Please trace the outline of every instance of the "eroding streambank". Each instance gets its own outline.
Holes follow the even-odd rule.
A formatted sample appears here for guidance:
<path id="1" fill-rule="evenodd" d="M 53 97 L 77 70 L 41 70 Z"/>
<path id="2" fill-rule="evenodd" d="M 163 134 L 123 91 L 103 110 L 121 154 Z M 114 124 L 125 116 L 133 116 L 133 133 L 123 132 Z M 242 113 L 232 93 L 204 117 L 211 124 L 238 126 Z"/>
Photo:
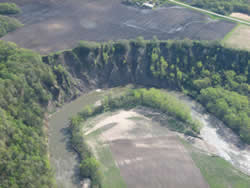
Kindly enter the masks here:
<path id="1" fill-rule="evenodd" d="M 197 119 L 202 123 L 203 127 L 201 131 L 200 135 L 204 142 L 209 147 L 203 148 L 209 152 L 213 153 L 221 157 L 230 162 L 234 166 L 246 174 L 250 175 L 250 145 L 244 144 L 234 132 L 223 124 L 221 121 L 209 113 L 207 113 L 203 107 L 199 104 L 190 98 L 181 93 L 173 92 L 174 94 L 178 96 L 181 101 L 182 101 L 190 107 L 192 116 Z"/>
<path id="2" fill-rule="evenodd" d="M 69 118 L 81 111 L 84 106 L 94 104 L 101 99 L 106 95 L 112 93 L 116 95 L 125 91 L 128 88 L 117 88 L 105 90 L 99 90 L 91 92 L 87 94 L 84 94 L 75 100 L 65 105 L 51 116 L 49 122 L 49 146 L 50 160 L 52 167 L 54 171 L 57 184 L 60 188 L 76 188 L 80 186 L 79 171 L 76 167 L 78 163 L 78 158 L 75 152 L 71 149 L 69 141 L 70 136 L 68 128 L 69 122 Z"/>
<path id="3" fill-rule="evenodd" d="M 105 90 L 107 91 L 100 90 L 86 94 L 66 105 L 52 116 L 50 120 L 49 135 L 49 144 L 51 159 L 51 163 L 55 171 L 57 183 L 62 187 L 77 187 L 80 185 L 80 181 L 77 176 L 79 172 L 76 167 L 78 163 L 76 153 L 70 150 L 68 139 L 69 138 L 68 129 L 69 118 L 78 112 L 82 110 L 84 106 L 91 104 L 95 104 L 99 103 L 101 99 L 111 91 L 117 95 L 127 89 L 121 88 L 116 88 L 118 89 Z M 169 92 L 178 96 L 181 101 L 191 107 L 192 116 L 198 119 L 202 122 L 203 126 L 201 133 L 202 140 L 198 139 L 203 145 L 207 152 L 218 155 L 232 163 L 235 167 L 248 174 L 250 169 L 249 165 L 250 163 L 250 151 L 249 146 L 243 144 L 239 139 L 231 130 L 226 127 L 217 119 L 211 115 L 206 113 L 205 112 L 201 105 L 200 105 L 188 97 L 182 94 L 174 92 Z M 134 124 L 131 124 L 131 127 L 125 127 L 125 131 L 113 129 L 117 135 L 124 135 L 123 139 L 128 139 L 125 133 L 127 132 L 131 133 L 129 128 L 134 127 Z M 112 142 L 113 136 L 112 138 L 113 132 L 104 136 L 112 140 L 106 142 Z M 142 118 L 138 115 L 134 117 L 138 121 Z M 131 117 L 125 117 L 126 121 L 130 121 Z M 116 126 L 116 123 L 111 123 L 110 127 Z M 135 131 L 139 131 L 139 129 L 133 129 L 132 133 Z M 95 133 L 97 130 L 93 129 L 91 132 Z M 139 146 L 143 146 L 140 140 Z M 113 165 L 117 166 L 117 164 L 111 163 Z"/>

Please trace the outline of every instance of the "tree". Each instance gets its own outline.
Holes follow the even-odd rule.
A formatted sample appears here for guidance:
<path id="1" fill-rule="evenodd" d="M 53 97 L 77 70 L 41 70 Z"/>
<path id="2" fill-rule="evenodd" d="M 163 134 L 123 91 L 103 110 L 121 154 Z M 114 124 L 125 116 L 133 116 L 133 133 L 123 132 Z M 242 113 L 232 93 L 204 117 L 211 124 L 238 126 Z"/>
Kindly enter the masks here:
<path id="1" fill-rule="evenodd" d="M 99 169 L 100 165 L 98 161 L 93 157 L 89 157 L 89 158 L 82 160 L 81 164 L 80 165 L 80 173 L 81 177 L 89 178 L 91 179 L 93 184 L 96 185 L 97 183 L 97 185 L 101 183 L 101 175 Z"/>

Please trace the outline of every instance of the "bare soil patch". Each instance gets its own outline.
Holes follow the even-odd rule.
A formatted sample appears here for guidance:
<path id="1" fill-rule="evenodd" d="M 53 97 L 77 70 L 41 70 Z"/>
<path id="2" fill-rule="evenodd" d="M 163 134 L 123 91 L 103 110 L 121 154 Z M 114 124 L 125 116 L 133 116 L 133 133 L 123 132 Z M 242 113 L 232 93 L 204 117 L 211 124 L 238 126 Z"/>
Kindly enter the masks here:
<path id="1" fill-rule="evenodd" d="M 184 147 L 180 143 L 176 136 L 167 136 L 150 138 L 146 138 L 131 140 L 126 139 L 124 140 L 117 140 L 110 143 L 110 147 L 117 164 L 126 183 L 128 188 L 153 188 L 151 187 L 160 188 L 170 187 L 181 188 L 185 187 L 188 188 L 202 188 L 209 187 L 201 175 L 199 169 L 195 165 L 191 158 Z"/>
<path id="2" fill-rule="evenodd" d="M 242 19 L 248 21 L 250 21 L 250 16 L 246 14 L 240 13 L 235 13 L 237 12 L 233 13 L 229 16 Z"/>
<path id="3" fill-rule="evenodd" d="M 149 109 L 144 108 L 142 109 L 136 109 L 128 111 L 122 110 L 112 114 L 101 115 L 94 119 L 85 127 L 83 131 L 87 140 L 98 159 L 102 160 L 102 154 L 100 154 L 100 147 L 109 147 L 115 164 L 120 171 L 120 173 L 128 188 L 163 188 L 167 187 L 182 188 L 207 188 L 209 187 L 187 151 L 181 143 L 177 135 L 150 118 L 144 116 L 142 112 Z M 155 112 L 145 112 L 152 115 Z M 107 169 L 106 174 L 111 173 Z"/>
<path id="4" fill-rule="evenodd" d="M 44 54 L 75 47 L 79 40 L 102 41 L 137 38 L 135 37 L 142 36 L 146 39 L 152 39 L 153 35 L 163 40 L 168 39 L 182 39 L 187 38 L 201 40 L 214 40 L 223 38 L 236 24 L 227 21 L 219 20 L 216 21 L 211 19 L 206 15 L 184 8 L 170 5 L 152 10 L 144 10 L 126 6 L 122 4 L 120 0 L 49 0 L 36 2 L 37 0 L 14 1 L 21 6 L 23 12 L 17 17 L 26 26 L 14 32 L 9 34 L 2 39 L 14 42 L 18 44 L 22 47 L 33 49 Z M 49 30 L 46 28 L 55 28 Z"/>
<path id="5" fill-rule="evenodd" d="M 246 50 L 250 50 L 250 26 L 243 25 L 239 25 L 230 33 L 228 35 L 225 39 L 223 43 L 227 46 L 234 48 L 244 49 Z"/>

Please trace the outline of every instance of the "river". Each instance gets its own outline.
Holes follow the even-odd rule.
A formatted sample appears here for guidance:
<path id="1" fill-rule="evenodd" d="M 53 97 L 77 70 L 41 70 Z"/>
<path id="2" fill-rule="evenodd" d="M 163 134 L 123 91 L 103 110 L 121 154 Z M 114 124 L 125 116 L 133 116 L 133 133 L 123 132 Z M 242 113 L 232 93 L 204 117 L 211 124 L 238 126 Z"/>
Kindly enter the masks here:
<path id="1" fill-rule="evenodd" d="M 56 178 L 56 182 L 59 188 L 76 188 L 80 187 L 79 172 L 77 165 L 79 161 L 78 157 L 75 152 L 71 149 L 69 141 L 69 130 L 68 132 L 69 118 L 81 111 L 85 107 L 83 106 L 92 105 L 101 100 L 105 96 L 109 94 L 116 96 L 121 94 L 133 86 L 129 85 L 125 87 L 119 87 L 110 89 L 102 90 L 99 89 L 82 95 L 76 99 L 71 102 L 66 104 L 56 112 L 51 115 L 49 122 L 49 146 L 50 162 Z"/>
<path id="2" fill-rule="evenodd" d="M 191 108 L 191 113 L 192 117 L 199 120 L 203 126 L 201 130 L 200 137 L 209 145 L 216 149 L 216 154 L 221 157 L 228 161 L 235 167 L 243 172 L 248 175 L 250 175 L 250 145 L 245 144 L 240 140 L 239 136 L 235 134 L 232 130 L 224 125 L 224 123 L 211 114 L 206 112 L 204 108 L 198 103 L 189 97 L 183 94 L 175 92 L 171 92 L 178 96 L 178 98 L 186 104 Z"/>
<path id="3" fill-rule="evenodd" d="M 54 113 L 50 119 L 49 124 L 49 143 L 50 161 L 55 174 L 56 180 L 58 187 L 63 188 L 75 188 L 79 187 L 79 180 L 78 171 L 76 167 L 78 161 L 76 153 L 72 151 L 69 145 L 69 138 L 68 129 L 67 129 L 70 117 L 78 113 L 85 105 L 89 105 L 94 103 L 98 100 L 102 98 L 102 97 L 105 92 L 98 92 L 95 91 L 90 93 L 81 96 L 75 100 L 69 103 L 64 105 L 60 110 Z"/>
<path id="4" fill-rule="evenodd" d="M 117 88 L 106 90 L 100 90 L 93 91 L 87 94 L 84 94 L 73 101 L 65 105 L 59 110 L 52 115 L 49 121 L 49 145 L 50 161 L 55 174 L 56 181 L 59 188 L 76 188 L 80 186 L 79 173 L 77 166 L 78 161 L 77 156 L 74 151 L 70 148 L 69 142 L 68 125 L 70 117 L 78 113 L 84 106 L 94 104 L 110 92 L 114 95 L 118 95 L 124 92 L 129 87 L 125 87 L 121 88 Z M 236 167 L 250 176 L 250 145 L 245 145 L 240 141 L 238 136 L 236 135 L 219 120 L 212 115 L 205 112 L 204 108 L 199 104 L 190 98 L 180 93 L 174 92 L 169 92 L 178 96 L 181 101 L 188 105 L 191 109 L 192 116 L 200 121 L 203 125 L 201 132 L 201 136 L 205 142 L 217 149 L 217 154 L 226 160 L 229 161 Z"/>

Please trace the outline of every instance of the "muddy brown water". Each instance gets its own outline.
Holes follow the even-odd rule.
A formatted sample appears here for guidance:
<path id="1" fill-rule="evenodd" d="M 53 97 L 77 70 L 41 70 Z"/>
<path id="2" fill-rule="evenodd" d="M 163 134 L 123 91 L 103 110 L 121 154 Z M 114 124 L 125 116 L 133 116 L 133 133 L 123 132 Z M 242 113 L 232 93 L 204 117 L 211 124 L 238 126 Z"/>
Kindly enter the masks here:
<path id="1" fill-rule="evenodd" d="M 68 129 L 69 118 L 74 115 L 78 112 L 86 105 L 90 105 L 94 103 L 98 100 L 102 98 L 104 92 L 90 92 L 92 93 L 82 95 L 82 96 L 68 104 L 64 105 L 59 111 L 53 114 L 49 122 L 49 146 L 50 158 L 51 164 L 55 174 L 56 180 L 58 187 L 63 188 L 75 188 L 79 187 L 80 182 L 78 177 L 79 173 L 77 167 L 78 159 L 76 153 L 70 148 L 69 141 L 69 134 Z"/>
<path id="2" fill-rule="evenodd" d="M 74 151 L 71 150 L 69 144 L 69 136 L 67 128 L 70 117 L 80 111 L 85 105 L 94 104 L 108 94 L 111 90 L 94 91 L 83 95 L 70 103 L 66 104 L 58 111 L 51 116 L 49 123 L 49 147 L 51 164 L 55 173 L 56 181 L 60 188 L 75 188 L 79 187 L 80 183 L 78 176 L 79 173 L 76 167 L 78 162 L 77 156 Z M 199 119 L 203 125 L 201 132 L 201 137 L 209 144 L 215 147 L 218 155 L 232 163 L 236 167 L 245 173 L 250 175 L 250 149 L 249 145 L 244 145 L 237 136 L 220 121 L 213 116 L 205 112 L 201 105 L 200 105 L 190 98 L 179 93 L 171 92 L 178 96 L 183 102 L 190 106 L 193 117 Z M 112 89 L 112 93 L 118 94 L 123 92 L 125 88 Z"/>
<path id="3" fill-rule="evenodd" d="M 51 115 L 49 122 L 49 148 L 50 160 L 55 176 L 57 184 L 59 188 L 76 188 L 80 186 L 79 173 L 79 169 L 76 167 L 79 161 L 78 157 L 75 153 L 70 146 L 69 139 L 70 137 L 68 128 L 70 116 L 71 117 L 79 112 L 87 105 L 92 105 L 101 100 L 106 95 L 110 94 L 114 95 L 118 95 L 126 91 L 130 86 L 120 88 L 119 87 L 110 89 L 93 91 L 82 95 L 75 100 L 65 105 L 60 109 L 56 112 Z"/>

